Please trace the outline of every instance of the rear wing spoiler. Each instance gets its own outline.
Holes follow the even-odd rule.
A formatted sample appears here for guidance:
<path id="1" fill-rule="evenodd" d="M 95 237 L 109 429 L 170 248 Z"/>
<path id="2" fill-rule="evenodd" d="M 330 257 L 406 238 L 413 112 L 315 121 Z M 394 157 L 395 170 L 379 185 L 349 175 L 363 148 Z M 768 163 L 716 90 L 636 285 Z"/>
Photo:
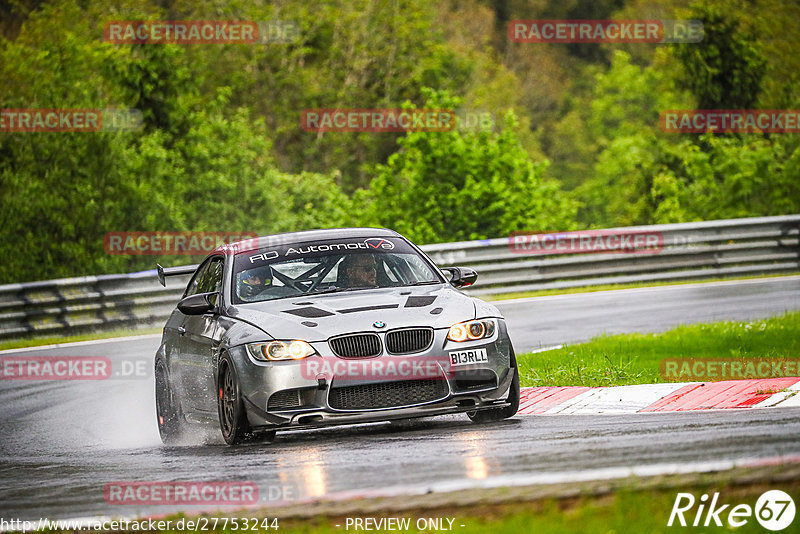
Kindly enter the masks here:
<path id="1" fill-rule="evenodd" d="M 157 273 L 158 279 L 162 286 L 166 287 L 166 276 L 174 276 L 190 274 L 194 273 L 199 265 L 191 265 L 172 267 L 165 268 L 158 264 L 157 265 Z"/>

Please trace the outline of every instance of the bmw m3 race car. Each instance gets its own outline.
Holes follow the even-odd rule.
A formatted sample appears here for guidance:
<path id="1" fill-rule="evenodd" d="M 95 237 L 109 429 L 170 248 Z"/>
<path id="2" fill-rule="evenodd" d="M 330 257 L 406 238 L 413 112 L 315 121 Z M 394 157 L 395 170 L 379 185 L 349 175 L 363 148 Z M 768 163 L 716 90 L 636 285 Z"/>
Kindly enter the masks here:
<path id="1" fill-rule="evenodd" d="M 496 421 L 516 415 L 519 404 L 519 379 L 514 351 L 503 319 L 496 307 L 457 290 L 475 282 L 477 273 L 464 267 L 438 268 L 419 248 L 393 230 L 366 228 L 348 228 L 279 234 L 221 246 L 197 266 L 157 268 L 162 285 L 167 276 L 193 273 L 183 296 L 164 327 L 162 341 L 155 357 L 156 410 L 159 432 L 164 443 L 177 442 L 192 423 L 218 424 L 228 445 L 254 439 L 271 440 L 277 431 L 465 412 L 474 422 Z"/>

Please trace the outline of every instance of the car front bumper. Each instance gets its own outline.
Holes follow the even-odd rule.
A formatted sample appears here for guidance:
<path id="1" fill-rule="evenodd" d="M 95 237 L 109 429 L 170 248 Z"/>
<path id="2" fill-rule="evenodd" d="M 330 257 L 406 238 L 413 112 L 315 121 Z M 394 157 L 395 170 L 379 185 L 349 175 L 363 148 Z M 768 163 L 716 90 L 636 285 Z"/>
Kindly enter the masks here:
<path id="1" fill-rule="evenodd" d="M 333 356 L 313 356 L 300 361 L 266 362 L 254 360 L 242 346 L 230 351 L 237 365 L 241 391 L 250 426 L 254 429 L 295 429 L 328 425 L 349 424 L 440 415 L 507 406 L 506 399 L 513 377 L 510 361 L 511 346 L 504 320 L 498 319 L 498 328 L 492 338 L 464 343 L 455 343 L 446 339 L 447 330 L 435 330 L 432 345 L 425 351 L 401 357 L 385 354 L 369 359 L 340 359 Z M 350 372 L 354 361 L 386 366 L 401 360 L 426 365 L 428 370 L 436 367 L 438 371 L 421 379 L 418 375 L 388 374 L 384 376 L 353 376 Z M 480 349 L 486 350 L 487 361 L 456 366 L 450 365 L 449 352 Z M 311 343 L 320 355 L 333 354 L 327 342 Z M 321 365 L 323 361 L 337 365 Z"/>

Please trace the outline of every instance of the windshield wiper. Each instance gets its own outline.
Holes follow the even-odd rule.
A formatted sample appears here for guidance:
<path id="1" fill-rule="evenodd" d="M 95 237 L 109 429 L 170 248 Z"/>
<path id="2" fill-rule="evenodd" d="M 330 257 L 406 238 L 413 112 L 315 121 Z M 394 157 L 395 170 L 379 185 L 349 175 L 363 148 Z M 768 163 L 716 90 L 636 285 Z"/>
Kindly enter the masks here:
<path id="1" fill-rule="evenodd" d="M 425 285 L 441 284 L 443 282 L 437 281 L 422 281 L 413 283 L 409 284 L 406 284 L 404 287 L 418 286 Z"/>

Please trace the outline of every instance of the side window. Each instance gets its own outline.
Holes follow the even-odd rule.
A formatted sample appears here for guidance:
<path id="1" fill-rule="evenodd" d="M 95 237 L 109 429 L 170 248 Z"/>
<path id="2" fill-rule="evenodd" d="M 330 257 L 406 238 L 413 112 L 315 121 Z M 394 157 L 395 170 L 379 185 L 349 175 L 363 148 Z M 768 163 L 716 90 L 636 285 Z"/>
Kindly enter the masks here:
<path id="1" fill-rule="evenodd" d="M 204 277 L 206 272 L 209 268 L 211 262 L 209 262 L 199 268 L 192 280 L 190 282 L 184 295 L 184 297 L 189 296 L 196 294 L 200 292 L 198 288 L 199 284 Z"/>
<path id="2" fill-rule="evenodd" d="M 198 292 L 201 293 L 216 292 L 220 291 L 222 287 L 223 267 L 223 261 L 219 258 L 215 258 L 210 261 L 198 284 Z"/>
<path id="3" fill-rule="evenodd" d="M 185 296 L 189 296 L 195 294 L 220 291 L 222 287 L 223 269 L 223 262 L 221 258 L 214 258 L 201 267 L 188 286 Z"/>

